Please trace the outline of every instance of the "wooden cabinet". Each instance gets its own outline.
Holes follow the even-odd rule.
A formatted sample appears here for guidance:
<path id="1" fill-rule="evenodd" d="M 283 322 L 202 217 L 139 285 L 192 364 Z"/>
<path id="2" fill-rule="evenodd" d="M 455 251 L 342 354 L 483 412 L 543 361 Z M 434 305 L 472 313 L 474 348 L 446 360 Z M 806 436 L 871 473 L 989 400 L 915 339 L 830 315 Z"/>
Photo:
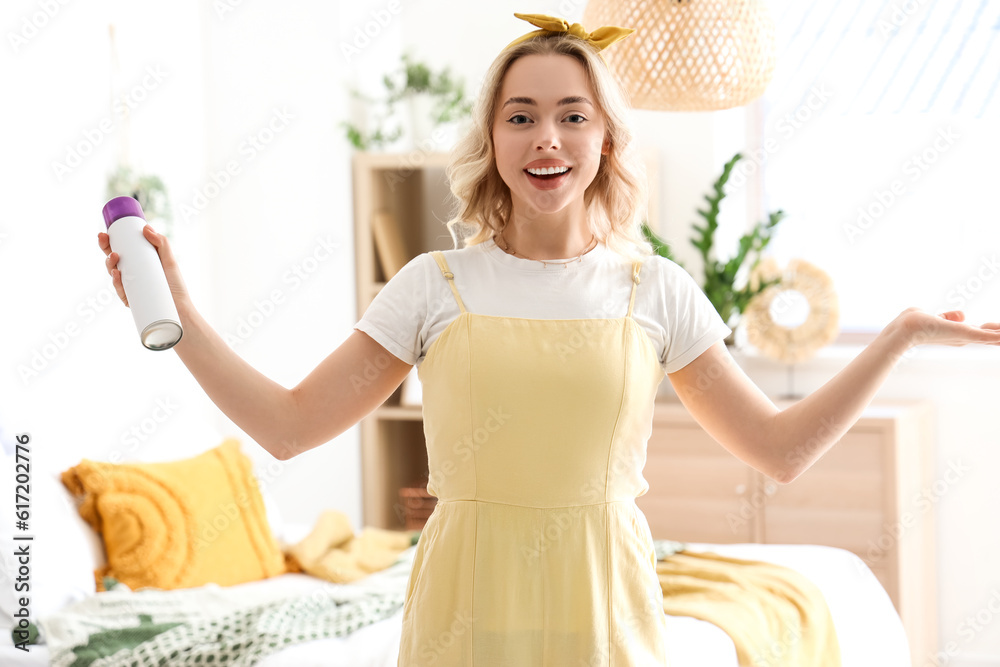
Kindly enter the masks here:
<path id="1" fill-rule="evenodd" d="M 781 486 L 739 461 L 710 437 L 678 401 L 657 404 L 644 474 L 651 489 L 636 501 L 648 519 L 654 538 L 693 542 L 722 543 L 818 544 L 842 548 L 857 554 L 880 580 L 900 614 L 910 640 L 914 664 L 937 650 L 936 591 L 934 564 L 934 492 L 931 445 L 932 411 L 927 402 L 873 404 L 838 443 L 794 482 Z M 775 401 L 780 409 L 790 403 Z"/>

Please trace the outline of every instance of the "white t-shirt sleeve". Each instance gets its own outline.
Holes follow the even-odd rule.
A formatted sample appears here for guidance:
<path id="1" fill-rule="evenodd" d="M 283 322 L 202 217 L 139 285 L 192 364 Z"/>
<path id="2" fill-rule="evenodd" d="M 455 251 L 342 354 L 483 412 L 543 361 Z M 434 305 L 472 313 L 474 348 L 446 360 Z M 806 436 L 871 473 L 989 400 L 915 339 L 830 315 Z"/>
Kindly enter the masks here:
<path id="1" fill-rule="evenodd" d="M 704 292 L 687 271 L 675 263 L 666 260 L 663 302 L 667 337 L 662 364 L 666 373 L 672 373 L 681 369 L 699 356 L 716 342 L 723 339 L 731 333 L 731 329 L 726 325 Z"/>
<path id="2" fill-rule="evenodd" d="M 423 337 L 426 333 L 427 307 L 427 261 L 433 262 L 433 258 L 425 252 L 411 260 L 383 286 L 354 328 L 368 335 L 396 357 L 409 364 L 415 365 L 422 349 Z"/>

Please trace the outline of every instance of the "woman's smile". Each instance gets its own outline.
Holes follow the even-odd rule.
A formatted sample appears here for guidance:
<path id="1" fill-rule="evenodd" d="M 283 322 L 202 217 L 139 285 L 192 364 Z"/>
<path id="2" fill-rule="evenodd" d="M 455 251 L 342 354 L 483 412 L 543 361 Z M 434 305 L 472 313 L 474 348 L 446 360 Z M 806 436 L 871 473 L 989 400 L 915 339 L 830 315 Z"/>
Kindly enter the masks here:
<path id="1" fill-rule="evenodd" d="M 551 190 L 561 187 L 568 179 L 572 170 L 570 166 L 561 161 L 555 160 L 537 160 L 530 163 L 523 171 L 532 185 L 536 188 L 542 190 Z"/>

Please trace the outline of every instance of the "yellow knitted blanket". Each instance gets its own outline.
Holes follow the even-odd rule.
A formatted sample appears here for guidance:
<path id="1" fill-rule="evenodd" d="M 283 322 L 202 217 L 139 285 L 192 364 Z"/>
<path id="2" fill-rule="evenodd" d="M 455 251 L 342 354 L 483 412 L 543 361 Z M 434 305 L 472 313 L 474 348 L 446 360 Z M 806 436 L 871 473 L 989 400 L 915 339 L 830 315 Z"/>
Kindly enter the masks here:
<path id="1" fill-rule="evenodd" d="M 771 563 L 730 558 L 711 553 L 682 551 L 657 562 L 656 569 L 664 596 L 664 610 L 669 615 L 694 617 L 714 624 L 727 632 L 735 643 L 740 667 L 841 667 L 840 651 L 831 615 L 822 593 L 809 579 L 794 570 Z"/>

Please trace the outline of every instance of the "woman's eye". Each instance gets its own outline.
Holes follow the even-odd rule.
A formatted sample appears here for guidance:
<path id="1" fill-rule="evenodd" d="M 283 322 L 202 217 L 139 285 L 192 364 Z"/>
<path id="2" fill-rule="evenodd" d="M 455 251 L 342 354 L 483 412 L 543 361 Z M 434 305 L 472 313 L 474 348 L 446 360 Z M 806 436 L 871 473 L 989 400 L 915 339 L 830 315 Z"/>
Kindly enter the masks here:
<path id="1" fill-rule="evenodd" d="M 523 125 L 532 122 L 530 118 L 523 114 L 516 114 L 507 120 L 505 121 L 513 125 Z M 564 119 L 574 124 L 581 124 L 588 121 L 585 117 L 579 114 L 571 114 Z"/>

